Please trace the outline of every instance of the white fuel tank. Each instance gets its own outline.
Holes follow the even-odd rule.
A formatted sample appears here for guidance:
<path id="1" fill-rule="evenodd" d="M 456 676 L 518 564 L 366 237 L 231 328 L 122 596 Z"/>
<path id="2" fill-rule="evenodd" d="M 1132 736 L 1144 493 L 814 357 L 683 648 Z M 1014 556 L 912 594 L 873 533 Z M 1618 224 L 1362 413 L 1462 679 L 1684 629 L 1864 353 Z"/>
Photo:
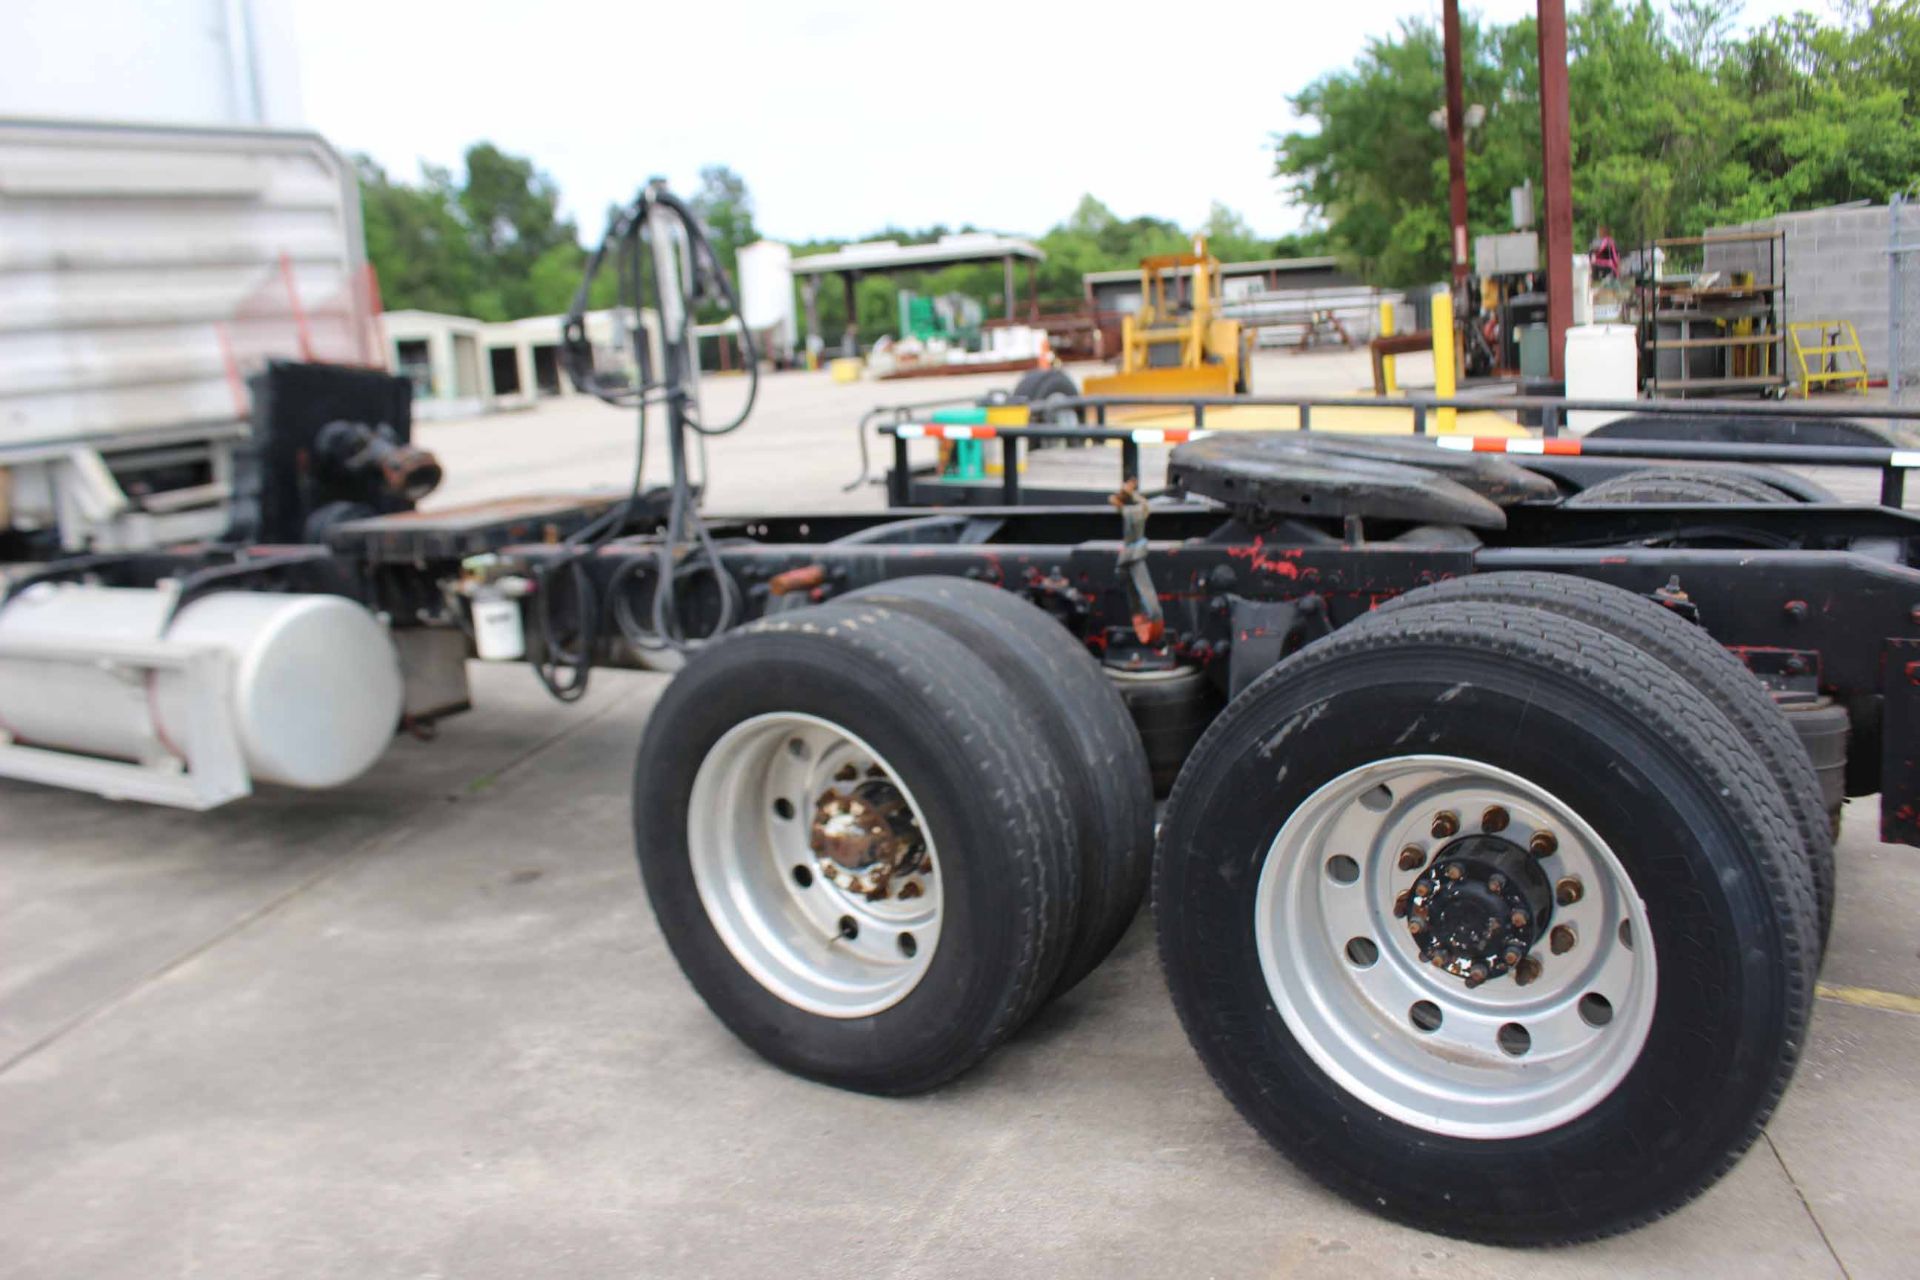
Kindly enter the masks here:
<path id="1" fill-rule="evenodd" d="M 382 624 L 354 601 L 335 596 L 221 592 L 192 600 L 168 622 L 172 596 L 163 591 L 50 583 L 29 588 L 0 609 L 0 727 L 19 744 L 152 765 L 188 762 L 183 744 L 196 740 L 196 718 L 223 717 L 252 778 L 306 789 L 336 786 L 362 773 L 383 753 L 398 725 L 402 707 L 402 679 L 395 647 Z M 158 650 L 214 649 L 228 656 L 226 688 L 211 698 L 179 669 L 142 666 L 142 645 Z"/>

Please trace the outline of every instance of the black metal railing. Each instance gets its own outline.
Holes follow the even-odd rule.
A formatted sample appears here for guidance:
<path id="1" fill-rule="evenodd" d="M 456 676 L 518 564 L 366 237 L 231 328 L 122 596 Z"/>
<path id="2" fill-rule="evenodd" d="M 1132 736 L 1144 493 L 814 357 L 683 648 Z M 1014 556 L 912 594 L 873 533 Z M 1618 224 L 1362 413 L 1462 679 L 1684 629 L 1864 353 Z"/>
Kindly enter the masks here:
<path id="1" fill-rule="evenodd" d="M 1485 400 L 1413 395 L 1391 398 L 1367 396 L 1056 396 L 1028 409 L 1050 414 L 1074 409 L 1092 425 L 1065 423 L 1019 426 L 926 422 L 927 411 L 959 407 L 990 408 L 1015 403 L 999 394 L 878 407 L 861 418 L 862 474 L 849 489 L 864 481 L 869 473 L 866 439 L 871 431 L 893 438 L 889 501 L 904 506 L 910 486 L 909 442 L 915 438 L 997 440 L 1000 444 L 1003 498 L 1010 506 L 1018 501 L 1020 448 L 1023 441 L 1115 442 L 1121 445 L 1122 480 L 1138 480 L 1141 444 L 1180 443 L 1206 428 L 1207 408 L 1269 407 L 1298 409 L 1298 431 L 1310 431 L 1314 408 L 1353 408 L 1411 412 L 1413 435 L 1434 438 L 1437 447 L 1472 448 L 1521 454 L 1563 454 L 1807 466 L 1870 467 L 1881 471 L 1881 504 L 1898 508 L 1904 501 L 1905 472 L 1920 466 L 1920 449 L 1864 445 L 1570 437 L 1561 432 L 1568 413 L 1597 412 L 1635 416 L 1820 422 L 1873 420 L 1920 423 L 1920 407 L 1878 403 L 1843 405 L 1774 402 L 1570 400 L 1556 397 L 1508 396 Z M 1514 437 L 1476 437 L 1463 432 L 1434 436 L 1428 430 L 1430 415 L 1444 410 L 1539 414 L 1539 436 Z M 1192 421 L 1188 427 L 1109 427 L 1112 409 L 1187 409 Z"/>

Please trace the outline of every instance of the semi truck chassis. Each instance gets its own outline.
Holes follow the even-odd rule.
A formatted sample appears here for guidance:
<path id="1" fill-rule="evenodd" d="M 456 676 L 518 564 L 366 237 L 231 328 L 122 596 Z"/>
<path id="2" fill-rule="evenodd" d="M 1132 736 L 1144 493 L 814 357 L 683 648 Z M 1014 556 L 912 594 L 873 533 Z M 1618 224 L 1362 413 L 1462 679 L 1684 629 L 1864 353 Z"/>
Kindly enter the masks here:
<path id="1" fill-rule="evenodd" d="M 664 374 L 615 385 L 594 375 L 582 335 L 568 357 L 576 383 L 620 405 L 664 408 L 673 482 L 667 489 L 410 511 L 438 465 L 380 424 L 311 420 L 287 436 L 272 517 L 306 536 L 71 558 L 15 579 L 0 606 L 0 774 L 203 808 L 244 795 L 254 779 L 326 787 L 371 764 L 395 723 L 421 730 L 466 705 L 468 660 L 527 661 L 556 697 L 580 698 L 596 666 L 673 670 L 642 731 L 632 784 L 636 855 L 658 926 L 688 981 L 743 1043 L 782 1068 L 846 1089 L 911 1095 L 953 1080 L 1097 969 L 1150 896 L 1160 961 L 1182 1026 L 1216 1083 L 1252 1126 L 1309 1173 L 1364 1208 L 1440 1233 L 1511 1244 L 1565 1243 L 1627 1230 L 1677 1209 L 1717 1181 L 1758 1137 L 1798 1063 L 1837 895 L 1833 845 L 1844 799 L 1879 794 L 1882 839 L 1920 846 L 1920 523 L 1899 504 L 1920 450 L 1829 408 L 1503 401 L 1541 426 L 1538 437 L 1425 436 L 1440 414 L 1485 402 L 1363 401 L 1409 415 L 1412 436 L 1207 432 L 1209 401 L 1050 397 L 1014 427 L 903 406 L 862 422 L 894 450 L 883 512 L 703 514 L 689 480 L 688 436 L 737 428 L 698 420 L 689 320 L 701 298 L 739 309 L 693 213 L 656 184 L 615 218 L 576 304 L 604 259 L 662 316 Z M 1117 445 L 1113 485 L 1080 492 L 1021 478 L 1022 454 L 1061 442 Z M 1003 476 L 961 485 L 911 456 L 925 440 L 998 442 Z M 1803 467 L 1877 470 L 1880 503 L 1837 502 Z M 1564 413 L 1590 409 L 1633 415 L 1596 435 L 1563 437 Z M 1165 492 L 1141 493 L 1141 449 L 1170 443 Z M 1183 408 L 1191 427 L 1127 427 L 1120 410 Z"/>
<path id="2" fill-rule="evenodd" d="M 736 1034 L 781 1066 L 850 1088 L 915 1093 L 955 1076 L 1099 964 L 1134 916 L 1151 870 L 1162 957 L 1185 1026 L 1221 1086 L 1262 1133 L 1338 1191 L 1429 1230 L 1521 1244 L 1621 1231 L 1674 1208 L 1711 1183 L 1758 1133 L 1796 1059 L 1834 899 L 1832 841 L 1842 798 L 1878 794 L 1881 839 L 1920 844 L 1920 520 L 1895 506 L 1838 502 L 1791 467 L 1869 468 L 1892 500 L 1920 455 L 1890 446 L 1585 439 L 1375 438 L 1057 425 L 995 430 L 1014 477 L 963 490 L 913 466 L 906 442 L 952 432 L 906 411 L 865 426 L 895 446 L 888 510 L 705 516 L 710 543 L 668 544 L 668 494 L 538 499 L 344 521 L 319 546 L 210 545 L 59 561 L 13 583 L 7 608 L 58 592 L 164 592 L 175 615 L 230 592 L 350 598 L 386 625 L 400 654 L 411 728 L 463 707 L 483 599 L 508 600 L 525 629 L 524 657 L 572 697 L 594 666 L 681 669 L 649 721 L 635 779 L 637 847 L 659 921 L 689 977 Z M 1021 487 L 1017 453 L 1070 438 L 1118 445 L 1110 494 Z M 1171 442 L 1168 492 L 1138 492 L 1139 447 Z M 672 573 L 673 654 L 647 622 L 663 573 Z M 47 644 L 21 646 L 0 626 L 0 662 L 45 659 Z M 1561 793 L 1611 776 L 1631 805 Z M 1342 915 L 1319 898 L 1353 884 L 1373 900 Z M 1386 1002 L 1406 1006 L 1393 1031 L 1374 1024 Z"/>

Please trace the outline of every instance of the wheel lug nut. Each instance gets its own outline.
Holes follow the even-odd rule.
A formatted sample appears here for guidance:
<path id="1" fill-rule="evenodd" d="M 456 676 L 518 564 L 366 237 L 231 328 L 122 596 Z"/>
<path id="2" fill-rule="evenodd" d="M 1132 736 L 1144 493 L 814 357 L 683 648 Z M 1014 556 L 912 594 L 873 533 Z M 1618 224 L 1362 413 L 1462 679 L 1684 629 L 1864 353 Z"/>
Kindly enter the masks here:
<path id="1" fill-rule="evenodd" d="M 1529 955 L 1522 960 L 1515 970 L 1514 976 L 1517 984 L 1522 986 L 1527 985 L 1534 981 L 1540 976 L 1542 969 L 1541 961 L 1536 957 Z"/>
<path id="2" fill-rule="evenodd" d="M 1557 955 L 1564 954 L 1572 949 L 1576 944 L 1577 936 L 1572 926 L 1562 924 L 1554 927 L 1549 934 L 1551 951 Z"/>
<path id="3" fill-rule="evenodd" d="M 1561 906 L 1570 906 L 1580 901 L 1584 893 L 1583 884 L 1577 876 L 1567 876 L 1557 882 L 1555 892 L 1556 902 Z"/>
<path id="4" fill-rule="evenodd" d="M 1505 876 L 1495 873 L 1488 878 L 1487 885 L 1488 889 L 1495 893 L 1501 892 L 1504 888 L 1506 884 Z"/>
<path id="5" fill-rule="evenodd" d="M 1410 892 L 1404 891 L 1396 898 L 1393 909 L 1393 914 L 1397 917 L 1405 917 L 1409 910 Z"/>
<path id="6" fill-rule="evenodd" d="M 1455 835 L 1459 828 L 1459 819 L 1457 814 L 1451 811 L 1443 811 L 1436 814 L 1433 819 L 1430 830 L 1433 838 L 1446 838 Z"/>
<path id="7" fill-rule="evenodd" d="M 1510 948 L 1502 956 L 1503 963 L 1510 969 L 1514 969 L 1521 965 L 1525 957 L 1517 948 Z"/>
<path id="8" fill-rule="evenodd" d="M 1516 908 L 1511 914 L 1509 920 L 1512 927 L 1516 929 L 1526 928 L 1529 918 L 1527 912 Z"/>
<path id="9" fill-rule="evenodd" d="M 1489 833 L 1497 833 L 1506 829 L 1509 824 L 1510 818 L 1508 811 L 1503 807 L 1496 805 L 1487 808 L 1484 812 L 1481 819 L 1482 831 Z"/>
<path id="10" fill-rule="evenodd" d="M 1476 987 L 1484 983 L 1487 979 L 1489 971 L 1485 965 L 1480 963 L 1475 963 L 1469 970 L 1466 979 L 1466 985 L 1470 988 Z"/>
<path id="11" fill-rule="evenodd" d="M 1455 863 L 1449 865 L 1445 871 L 1446 878 L 1451 881 L 1458 881 L 1462 879 L 1464 872 L 1462 867 L 1459 864 Z"/>
<path id="12" fill-rule="evenodd" d="M 1549 831 L 1542 830 L 1534 833 L 1531 838 L 1528 845 L 1529 851 L 1534 857 L 1544 857 L 1552 855 L 1557 849 L 1557 838 Z"/>
<path id="13" fill-rule="evenodd" d="M 1416 935 L 1424 932 L 1425 927 L 1424 922 L 1418 919 L 1410 919 L 1407 926 L 1410 933 Z"/>
<path id="14" fill-rule="evenodd" d="M 1425 851 L 1420 846 L 1409 844 L 1403 848 L 1399 855 L 1398 864 L 1399 870 L 1408 871 L 1416 870 L 1422 866 L 1425 861 Z"/>

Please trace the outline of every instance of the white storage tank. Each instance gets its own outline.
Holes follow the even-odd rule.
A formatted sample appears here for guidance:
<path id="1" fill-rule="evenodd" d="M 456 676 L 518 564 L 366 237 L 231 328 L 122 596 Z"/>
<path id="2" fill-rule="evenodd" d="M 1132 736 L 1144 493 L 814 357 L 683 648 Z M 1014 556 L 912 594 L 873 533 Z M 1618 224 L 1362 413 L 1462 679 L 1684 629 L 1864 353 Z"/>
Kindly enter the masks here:
<path id="1" fill-rule="evenodd" d="M 58 753 L 97 758 L 165 776 L 221 767 L 237 753 L 239 795 L 251 778 L 301 788 L 332 788 L 361 774 L 383 753 L 400 723 L 403 684 L 396 650 L 384 626 L 356 602 L 333 595 L 220 592 L 191 600 L 170 619 L 171 591 L 46 583 L 26 589 L 0 609 L 0 729 L 12 740 L 0 758 L 0 772 L 51 781 Z M 93 763 L 66 784 L 166 803 L 189 803 Z M 193 665 L 190 658 L 223 655 L 219 666 Z M 211 687 L 205 677 L 210 669 L 220 676 Z"/>
<path id="2" fill-rule="evenodd" d="M 1630 325 L 1589 325 L 1568 329 L 1566 345 L 1566 399 L 1630 401 L 1638 398 L 1638 342 L 1635 328 Z M 1580 436 L 1620 417 L 1623 413 L 1600 411 L 1570 411 L 1567 426 L 1572 433 Z"/>
<path id="3" fill-rule="evenodd" d="M 782 243 L 763 240 L 739 248 L 737 257 L 742 321 L 767 349 L 767 354 L 784 358 L 791 354 L 796 338 L 796 329 L 790 247 Z"/>

